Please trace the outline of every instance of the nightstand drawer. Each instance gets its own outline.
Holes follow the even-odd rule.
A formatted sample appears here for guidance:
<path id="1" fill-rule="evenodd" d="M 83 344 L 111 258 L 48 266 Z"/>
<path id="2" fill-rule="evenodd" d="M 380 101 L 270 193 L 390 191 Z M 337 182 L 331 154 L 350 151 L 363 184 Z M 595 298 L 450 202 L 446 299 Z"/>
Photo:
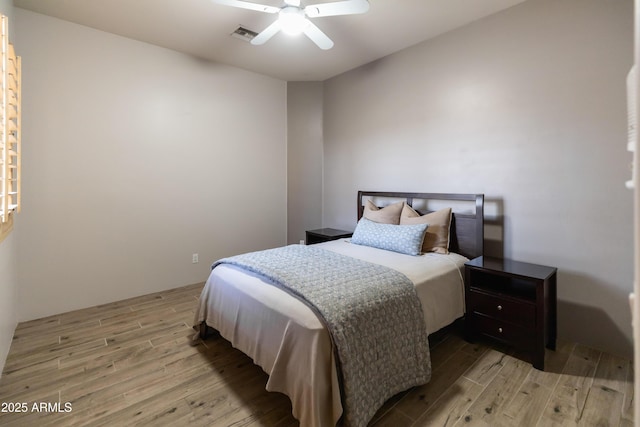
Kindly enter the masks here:
<path id="1" fill-rule="evenodd" d="M 468 290 L 467 301 L 467 312 L 474 312 L 482 314 L 501 320 L 527 327 L 535 327 L 536 309 L 535 304 L 530 303 L 483 292 L 472 288 Z"/>
<path id="2" fill-rule="evenodd" d="M 507 322 L 492 318 L 476 313 L 469 314 L 473 323 L 473 327 L 477 333 L 482 334 L 509 344 L 516 346 L 522 350 L 527 351 L 533 348 L 535 342 L 531 339 L 535 334 L 535 330 L 531 328 L 527 328 Z"/>
<path id="3" fill-rule="evenodd" d="M 535 368 L 544 370 L 545 348 L 555 349 L 557 330 L 557 268 L 506 259 L 481 256 L 465 263 L 465 302 L 466 306 L 465 331 L 467 340 L 472 341 L 479 336 L 495 339 L 528 353 Z"/>

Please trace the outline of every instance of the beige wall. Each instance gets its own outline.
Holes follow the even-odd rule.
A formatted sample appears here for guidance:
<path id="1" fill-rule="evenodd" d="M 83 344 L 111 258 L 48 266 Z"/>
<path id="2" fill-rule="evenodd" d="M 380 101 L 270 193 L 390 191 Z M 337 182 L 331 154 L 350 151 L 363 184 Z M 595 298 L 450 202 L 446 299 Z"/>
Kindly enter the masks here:
<path id="1" fill-rule="evenodd" d="M 15 230 L 2 242 L 0 242 L 0 376 L 4 366 L 5 360 L 8 353 L 17 321 L 17 314 L 16 310 L 18 282 L 16 256 L 17 256 L 16 233 Z M 10 40 L 16 45 L 15 37 L 12 0 L 0 0 L 0 13 L 9 17 Z M 19 55 L 22 53 L 18 50 Z"/>
<path id="2" fill-rule="evenodd" d="M 439 192 L 482 192 L 487 196 L 489 216 L 499 229 L 491 234 L 504 237 L 501 252 L 514 259 L 559 267 L 559 336 L 629 356 L 631 352 L 631 328 L 627 297 L 632 288 L 632 193 L 624 188 L 631 156 L 626 150 L 626 119 L 625 78 L 632 62 L 632 0 L 529 0 L 525 3 L 324 82 L 324 226 L 355 227 L 354 197 L 358 189 Z"/>
<path id="3" fill-rule="evenodd" d="M 219 257 L 286 244 L 286 82 L 227 66 L 203 61 L 178 53 L 16 8 L 16 19 L 24 70 L 23 77 L 23 208 L 18 233 L 19 319 L 26 320 L 206 280 L 211 263 Z M 200 264 L 192 264 L 192 253 L 199 253 Z"/>
<path id="4" fill-rule="evenodd" d="M 288 211 L 288 243 L 297 243 L 305 238 L 305 231 L 322 227 L 322 217 L 323 129 L 322 113 L 323 105 L 322 96 L 323 86 L 322 82 L 288 82 L 287 87 L 287 117 L 288 195 L 287 199 Z"/>

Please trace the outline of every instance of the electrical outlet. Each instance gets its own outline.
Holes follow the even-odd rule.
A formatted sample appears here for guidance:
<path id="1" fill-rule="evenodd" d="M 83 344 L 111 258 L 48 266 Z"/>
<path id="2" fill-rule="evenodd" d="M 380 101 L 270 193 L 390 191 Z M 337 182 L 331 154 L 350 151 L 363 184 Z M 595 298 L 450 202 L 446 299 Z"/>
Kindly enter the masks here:
<path id="1" fill-rule="evenodd" d="M 193 255 L 192 253 L 192 263 L 195 264 L 199 262 L 199 258 L 198 253 L 194 253 Z"/>
<path id="2" fill-rule="evenodd" d="M 300 240 L 299 243 L 301 245 L 305 245 L 305 240 Z"/>

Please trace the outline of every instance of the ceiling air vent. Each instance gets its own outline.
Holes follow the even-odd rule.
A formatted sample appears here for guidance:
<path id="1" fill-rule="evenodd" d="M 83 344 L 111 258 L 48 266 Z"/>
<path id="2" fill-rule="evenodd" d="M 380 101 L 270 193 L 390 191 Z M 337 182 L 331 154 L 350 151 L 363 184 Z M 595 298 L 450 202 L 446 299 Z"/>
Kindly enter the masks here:
<path id="1" fill-rule="evenodd" d="M 240 25 L 232 34 L 231 32 L 231 36 L 245 41 L 250 42 L 253 38 L 257 36 L 258 33 L 248 29 L 241 26 Z"/>

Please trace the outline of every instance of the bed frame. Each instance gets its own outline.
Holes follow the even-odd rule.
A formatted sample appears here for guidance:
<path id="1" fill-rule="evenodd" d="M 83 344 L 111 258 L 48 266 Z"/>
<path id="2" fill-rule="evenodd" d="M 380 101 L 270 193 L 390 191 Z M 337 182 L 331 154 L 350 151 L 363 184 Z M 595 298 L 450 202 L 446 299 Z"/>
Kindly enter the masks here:
<path id="1" fill-rule="evenodd" d="M 470 259 L 483 255 L 484 239 L 484 194 L 423 193 L 393 192 L 364 191 L 359 191 L 357 196 L 358 220 L 362 217 L 364 210 L 364 199 L 375 199 L 376 205 L 379 199 L 403 200 L 412 208 L 417 200 L 428 202 L 433 201 L 441 202 L 445 201 L 468 202 L 460 204 L 465 206 L 464 212 L 456 212 L 454 207 L 452 215 L 452 220 L 450 228 L 450 242 L 449 247 L 450 251 L 458 253 Z M 430 210 L 416 209 L 417 212 L 423 215 L 430 212 Z"/>
<path id="2" fill-rule="evenodd" d="M 404 200 L 409 206 L 413 206 L 417 200 L 445 202 L 449 201 L 462 202 L 465 208 L 464 213 L 453 211 L 450 229 L 450 242 L 449 247 L 450 251 L 458 253 L 470 259 L 483 255 L 484 227 L 484 194 L 419 193 L 363 191 L 358 191 L 358 221 L 362 216 L 364 211 L 363 200 L 373 198 L 377 202 L 381 199 Z M 199 335 L 204 340 L 209 334 L 217 335 L 217 331 L 202 322 L 199 326 Z M 420 209 L 415 210 L 423 215 L 432 211 Z"/>
<path id="3" fill-rule="evenodd" d="M 475 258 L 483 254 L 483 238 L 484 196 L 480 194 L 448 194 L 426 193 L 383 192 L 358 191 L 358 220 L 362 217 L 364 211 L 363 202 L 370 200 L 379 206 L 385 206 L 390 203 L 398 201 L 403 201 L 412 207 L 421 214 L 447 207 L 452 207 L 452 220 L 450 228 L 450 238 L 449 247 L 451 251 L 461 254 L 468 258 Z M 220 336 L 219 332 L 208 326 L 204 321 L 199 324 L 199 332 L 200 338 L 205 339 L 209 331 L 213 332 L 216 336 Z M 292 408 L 296 405 L 300 408 L 300 401 L 295 395 L 292 386 L 285 386 L 285 393 L 292 400 Z M 315 396 L 325 396 L 314 388 L 310 393 Z M 341 385 L 340 390 L 340 398 L 345 399 Z M 320 372 L 327 373 L 325 365 Z M 437 333 L 445 330 L 444 328 L 439 331 L 432 333 L 432 337 Z M 332 391 L 331 395 L 334 399 L 337 395 Z M 448 318 L 457 316 L 459 312 L 455 310 L 455 315 Z M 331 402 L 331 399 L 322 399 L 326 402 Z M 311 365 L 315 368 L 314 362 L 310 360 Z M 340 369 L 340 365 L 336 365 L 335 369 Z M 296 376 L 295 381 L 297 385 L 298 378 Z M 331 377 L 331 384 L 335 379 Z"/>

